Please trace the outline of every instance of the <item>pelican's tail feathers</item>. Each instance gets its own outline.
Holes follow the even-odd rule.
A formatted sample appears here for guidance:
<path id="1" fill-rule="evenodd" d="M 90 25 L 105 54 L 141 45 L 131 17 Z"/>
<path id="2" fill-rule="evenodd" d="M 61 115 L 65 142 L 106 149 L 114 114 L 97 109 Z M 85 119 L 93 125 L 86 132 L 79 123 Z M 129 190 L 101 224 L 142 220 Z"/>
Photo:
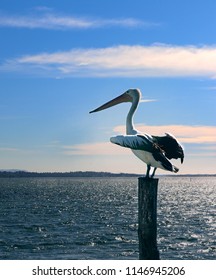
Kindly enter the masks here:
<path id="1" fill-rule="evenodd" d="M 173 166 L 173 172 L 176 173 L 179 171 L 179 170 L 180 169 L 175 166 Z"/>

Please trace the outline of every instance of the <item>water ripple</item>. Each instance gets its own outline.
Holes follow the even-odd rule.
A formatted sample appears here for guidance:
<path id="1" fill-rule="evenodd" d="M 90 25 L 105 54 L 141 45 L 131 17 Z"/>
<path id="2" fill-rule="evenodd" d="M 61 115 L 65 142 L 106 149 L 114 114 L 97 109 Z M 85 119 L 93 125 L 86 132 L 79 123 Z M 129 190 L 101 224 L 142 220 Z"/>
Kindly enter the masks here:
<path id="1" fill-rule="evenodd" d="M 137 220 L 138 211 L 137 206 L 137 178 L 99 178 L 95 179 L 53 178 L 43 178 L 11 179 L 0 179 L 0 259 L 138 259 L 138 238 L 137 231 L 138 227 Z M 160 253 L 162 259 L 216 259 L 216 243 L 215 239 L 216 223 L 216 177 L 210 177 L 166 177 L 162 177 L 159 182 L 158 205 L 158 245 Z"/>

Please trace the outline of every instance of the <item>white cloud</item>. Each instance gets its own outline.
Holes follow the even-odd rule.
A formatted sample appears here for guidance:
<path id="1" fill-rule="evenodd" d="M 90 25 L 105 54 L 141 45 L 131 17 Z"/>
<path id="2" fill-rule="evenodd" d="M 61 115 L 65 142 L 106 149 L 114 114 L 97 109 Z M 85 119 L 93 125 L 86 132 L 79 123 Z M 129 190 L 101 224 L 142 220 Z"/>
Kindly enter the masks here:
<path id="1" fill-rule="evenodd" d="M 121 155 L 128 154 L 131 152 L 127 149 L 119 149 L 119 147 L 109 142 L 97 142 L 99 143 L 80 144 L 73 145 L 69 146 L 64 146 L 62 147 L 64 152 L 64 154 L 69 155 Z"/>
<path id="2" fill-rule="evenodd" d="M 166 132 L 172 133 L 182 144 L 200 144 L 203 146 L 199 148 L 200 152 L 199 155 L 202 156 L 212 156 L 212 152 L 206 153 L 206 150 L 214 150 L 214 147 L 211 145 L 216 143 L 216 127 L 210 126 L 199 126 L 175 125 L 153 126 L 149 126 L 140 124 L 135 127 L 139 130 L 146 133 L 154 135 L 162 135 Z M 78 144 L 69 146 L 62 146 L 65 155 L 91 155 L 93 156 L 98 155 L 128 155 L 132 152 L 128 149 L 122 148 L 109 142 L 99 142 L 95 143 Z M 125 134 L 125 126 L 118 126 L 113 129 L 116 134 Z M 192 151 L 192 155 L 196 155 L 197 152 Z"/>
<path id="3" fill-rule="evenodd" d="M 46 16 L 39 17 L 35 17 L 35 16 L 31 17 L 23 16 L 1 16 L 0 21 L 0 26 L 9 27 L 23 28 L 34 29 L 38 28 L 45 29 L 50 29 L 81 28 L 88 28 L 92 26 L 92 22 L 83 19 L 68 17 L 60 17 L 53 15 L 44 15 Z"/>
<path id="4" fill-rule="evenodd" d="M 47 12 L 46 13 L 27 16 L 9 15 L 1 15 L 0 20 L 0 26 L 5 27 L 25 28 L 32 29 L 53 29 L 57 30 L 62 29 L 81 29 L 96 28 L 100 28 L 109 26 L 128 27 L 146 27 L 157 26 L 158 24 L 150 22 L 143 21 L 132 18 L 110 19 L 86 18 L 82 17 L 59 15 L 49 12 L 48 14 L 49 9 L 45 7 L 37 8 L 37 11 Z"/>
<path id="5" fill-rule="evenodd" d="M 7 152 L 14 152 L 21 151 L 19 149 L 15 148 L 1 147 L 0 146 L 0 151 Z"/>
<path id="6" fill-rule="evenodd" d="M 216 91 L 216 86 L 211 86 L 213 87 L 208 87 L 204 88 L 204 89 L 212 91 Z"/>
<path id="7" fill-rule="evenodd" d="M 184 77 L 191 76 L 200 76 L 212 78 L 216 78 L 216 46 L 204 46 L 200 47 L 194 46 L 156 45 L 144 46 L 130 46 L 124 45 L 104 48 L 80 49 L 73 49 L 68 51 L 49 53 L 42 53 L 34 55 L 25 55 L 12 60 L 8 60 L 5 64 L 0 67 L 1 70 L 9 71 L 30 68 L 42 68 L 46 67 L 50 72 L 54 72 L 62 76 L 79 76 L 114 77 L 163 77 L 173 77 L 180 76 Z"/>
<path id="8" fill-rule="evenodd" d="M 171 125 L 155 126 L 151 126 L 139 124 L 135 126 L 139 131 L 150 134 L 155 135 L 162 135 L 167 132 L 172 134 L 176 136 L 181 143 L 202 144 L 212 144 L 216 143 L 216 126 L 201 126 L 179 125 Z M 125 132 L 125 126 L 118 126 L 114 128 L 114 132 L 118 134 L 124 134 Z"/>

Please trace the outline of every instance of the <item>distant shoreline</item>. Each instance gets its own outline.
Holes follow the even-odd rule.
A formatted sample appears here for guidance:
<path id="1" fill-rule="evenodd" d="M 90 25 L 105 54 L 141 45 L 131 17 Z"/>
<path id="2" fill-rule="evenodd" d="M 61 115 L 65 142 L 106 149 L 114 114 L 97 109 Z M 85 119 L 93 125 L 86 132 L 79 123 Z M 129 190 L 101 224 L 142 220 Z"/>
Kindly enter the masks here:
<path id="1" fill-rule="evenodd" d="M 99 177 L 99 178 L 106 177 L 137 177 L 144 176 L 144 174 L 124 173 L 99 172 L 89 171 L 84 171 L 64 172 L 41 172 L 17 171 L 8 171 L 2 170 L 4 171 L 0 171 L 0 178 L 26 178 L 35 177 L 44 178 L 52 177 L 73 178 L 79 178 L 86 177 L 90 178 Z M 216 176 L 216 174 L 184 174 L 176 175 L 166 174 L 164 175 L 158 175 L 155 177 L 208 177 L 212 177 Z"/>

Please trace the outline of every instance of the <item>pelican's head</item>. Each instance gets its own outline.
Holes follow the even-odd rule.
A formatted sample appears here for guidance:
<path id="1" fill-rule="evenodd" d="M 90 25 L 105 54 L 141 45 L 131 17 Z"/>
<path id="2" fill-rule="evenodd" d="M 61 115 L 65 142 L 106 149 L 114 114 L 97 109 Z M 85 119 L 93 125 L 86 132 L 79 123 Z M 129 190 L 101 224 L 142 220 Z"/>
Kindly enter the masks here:
<path id="1" fill-rule="evenodd" d="M 128 90 L 119 96 L 106 103 L 99 107 L 94 110 L 90 111 L 90 113 L 92 113 L 100 111 L 116 105 L 125 102 L 139 102 L 141 98 L 141 91 L 138 89 L 130 89 Z"/>

